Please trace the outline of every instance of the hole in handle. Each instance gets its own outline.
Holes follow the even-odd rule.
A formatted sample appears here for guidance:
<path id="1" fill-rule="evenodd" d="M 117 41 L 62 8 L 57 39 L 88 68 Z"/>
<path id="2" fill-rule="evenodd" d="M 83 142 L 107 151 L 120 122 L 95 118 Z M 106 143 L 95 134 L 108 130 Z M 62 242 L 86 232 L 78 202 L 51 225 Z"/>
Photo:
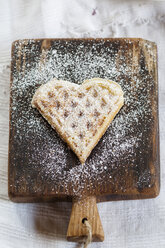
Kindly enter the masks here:
<path id="1" fill-rule="evenodd" d="M 87 218 L 83 218 L 82 221 L 83 225 L 85 222 L 85 221 L 89 220 Z"/>

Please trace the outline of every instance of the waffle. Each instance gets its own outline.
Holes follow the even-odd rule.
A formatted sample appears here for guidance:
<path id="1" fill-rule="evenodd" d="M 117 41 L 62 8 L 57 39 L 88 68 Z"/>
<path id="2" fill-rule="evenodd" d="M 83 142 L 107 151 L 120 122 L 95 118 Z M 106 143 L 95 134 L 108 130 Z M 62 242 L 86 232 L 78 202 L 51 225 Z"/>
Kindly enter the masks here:
<path id="1" fill-rule="evenodd" d="M 115 82 L 106 79 L 94 78 L 85 81 L 80 85 L 66 81 L 53 79 L 53 80 L 39 87 L 33 97 L 32 102 L 32 106 L 38 109 L 41 114 L 58 133 L 62 139 L 66 142 L 75 153 L 79 159 L 81 163 L 84 163 L 91 152 L 107 129 L 110 124 L 124 103 L 123 92 L 120 86 Z"/>

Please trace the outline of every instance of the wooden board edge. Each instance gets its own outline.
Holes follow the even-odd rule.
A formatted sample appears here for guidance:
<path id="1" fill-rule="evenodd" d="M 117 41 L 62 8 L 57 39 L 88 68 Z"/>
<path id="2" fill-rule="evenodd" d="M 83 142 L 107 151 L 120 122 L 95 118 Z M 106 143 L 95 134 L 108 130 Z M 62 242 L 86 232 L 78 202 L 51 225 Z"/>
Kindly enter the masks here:
<path id="1" fill-rule="evenodd" d="M 158 72 L 158 51 L 156 43 L 154 43 L 155 51 L 156 55 L 155 72 L 156 81 L 157 89 L 157 128 L 156 126 L 157 131 L 156 142 L 155 141 L 157 148 L 157 175 L 158 179 L 157 184 L 157 194 L 158 192 L 157 196 L 159 195 L 161 186 L 161 180 L 160 173 L 161 175 L 160 160 L 160 136 L 159 119 L 159 89 Z"/>
<path id="2" fill-rule="evenodd" d="M 142 193 L 136 194 L 131 194 L 123 193 L 123 195 L 116 194 L 110 195 L 97 196 L 97 200 L 98 204 L 100 202 L 113 201 L 130 200 L 138 200 L 149 199 L 158 197 L 160 192 L 160 188 L 158 184 L 155 184 L 154 187 L 150 188 L 147 192 L 146 194 Z"/>
<path id="3" fill-rule="evenodd" d="M 10 78 L 10 89 L 9 104 L 9 129 L 8 144 L 8 196 L 11 201 L 12 196 L 11 198 L 11 191 L 10 187 L 11 183 L 10 172 L 10 148 L 11 144 L 10 140 L 11 136 L 11 116 L 12 110 L 11 112 L 12 101 L 12 97 L 11 93 L 12 94 L 11 90 L 13 78 L 12 72 L 13 64 L 13 58 L 14 50 L 15 42 L 16 41 L 12 42 L 11 47 L 11 63 Z"/>
<path id="4" fill-rule="evenodd" d="M 154 184 L 155 185 L 151 188 L 147 189 L 147 192 L 143 193 L 144 192 L 140 192 L 136 194 L 133 193 L 133 192 L 129 194 L 127 193 L 122 193 L 122 195 L 121 196 L 121 192 L 117 194 L 110 194 L 97 196 L 97 202 L 115 201 L 124 200 L 135 200 L 146 199 L 155 198 L 159 195 L 160 191 L 160 186 L 158 182 Z M 31 196 L 32 195 L 26 195 L 16 194 L 12 192 L 9 190 L 8 196 L 9 194 L 9 198 L 12 202 L 21 203 L 28 203 L 47 202 L 53 202 L 60 201 L 71 202 L 73 198 L 72 196 L 68 196 L 64 195 L 60 196 L 60 197 L 56 195 L 46 196 L 42 194 L 35 195 Z"/>
<path id="5" fill-rule="evenodd" d="M 26 42 L 31 40 L 32 41 L 42 41 L 44 40 L 49 41 L 53 40 L 52 41 L 81 41 L 102 41 L 106 40 L 104 41 L 112 40 L 112 41 L 116 40 L 116 41 L 120 40 L 124 40 L 137 41 L 135 42 L 140 41 L 146 41 L 156 44 L 155 42 L 151 41 L 141 38 L 128 37 L 124 37 L 120 38 L 122 37 L 116 38 L 118 37 L 112 38 L 109 37 L 105 38 L 99 38 L 87 37 L 85 38 L 32 38 L 18 39 L 13 41 L 12 44 L 13 49 L 15 45 L 15 44 L 19 42 Z"/>
<path id="6" fill-rule="evenodd" d="M 41 195 L 27 195 L 25 196 L 20 194 L 16 194 L 12 192 L 9 189 L 8 194 L 9 198 L 12 202 L 19 203 L 33 203 L 50 202 L 54 202 L 61 201 L 68 202 L 72 202 L 72 197 L 64 195 L 59 196 L 55 195 L 49 196 L 39 194 Z"/>

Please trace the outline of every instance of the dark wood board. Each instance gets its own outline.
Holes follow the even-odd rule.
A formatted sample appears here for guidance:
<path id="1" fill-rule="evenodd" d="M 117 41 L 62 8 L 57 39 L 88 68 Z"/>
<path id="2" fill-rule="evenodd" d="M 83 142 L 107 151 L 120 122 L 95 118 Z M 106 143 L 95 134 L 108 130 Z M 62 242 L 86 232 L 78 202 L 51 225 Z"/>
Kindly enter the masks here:
<path id="1" fill-rule="evenodd" d="M 97 201 L 133 199 L 152 198 L 159 194 L 160 182 L 159 159 L 158 89 L 157 72 L 157 48 L 155 43 L 141 39 L 129 38 L 113 39 L 51 39 L 21 40 L 15 41 L 12 45 L 11 80 L 10 115 L 9 158 L 8 174 L 9 178 L 9 198 L 16 202 L 28 202 L 66 200 L 70 200 L 74 197 L 97 196 Z M 71 81 L 75 83 L 80 82 L 88 78 L 98 77 L 111 79 L 120 84 L 124 92 L 125 101 L 124 105 L 98 144 L 94 149 L 84 165 L 81 165 L 76 156 L 58 136 L 55 132 L 36 110 L 31 107 L 31 99 L 36 89 L 42 84 L 54 77 Z"/>

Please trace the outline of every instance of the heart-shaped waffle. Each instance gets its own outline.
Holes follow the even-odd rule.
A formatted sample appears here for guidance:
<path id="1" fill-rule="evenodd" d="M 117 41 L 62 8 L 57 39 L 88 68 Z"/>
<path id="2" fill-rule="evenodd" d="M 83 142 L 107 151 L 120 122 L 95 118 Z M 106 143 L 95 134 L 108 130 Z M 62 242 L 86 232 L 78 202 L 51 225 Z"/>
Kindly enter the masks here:
<path id="1" fill-rule="evenodd" d="M 124 103 L 123 92 L 121 88 L 117 83 L 110 80 L 98 78 L 95 78 L 84 81 L 82 85 L 75 84 L 67 81 L 54 79 L 38 88 L 32 100 L 32 106 L 37 108 L 42 115 L 59 134 L 64 141 L 68 144 L 78 157 L 81 163 L 84 163 L 91 152 L 107 129 L 110 124 Z"/>

